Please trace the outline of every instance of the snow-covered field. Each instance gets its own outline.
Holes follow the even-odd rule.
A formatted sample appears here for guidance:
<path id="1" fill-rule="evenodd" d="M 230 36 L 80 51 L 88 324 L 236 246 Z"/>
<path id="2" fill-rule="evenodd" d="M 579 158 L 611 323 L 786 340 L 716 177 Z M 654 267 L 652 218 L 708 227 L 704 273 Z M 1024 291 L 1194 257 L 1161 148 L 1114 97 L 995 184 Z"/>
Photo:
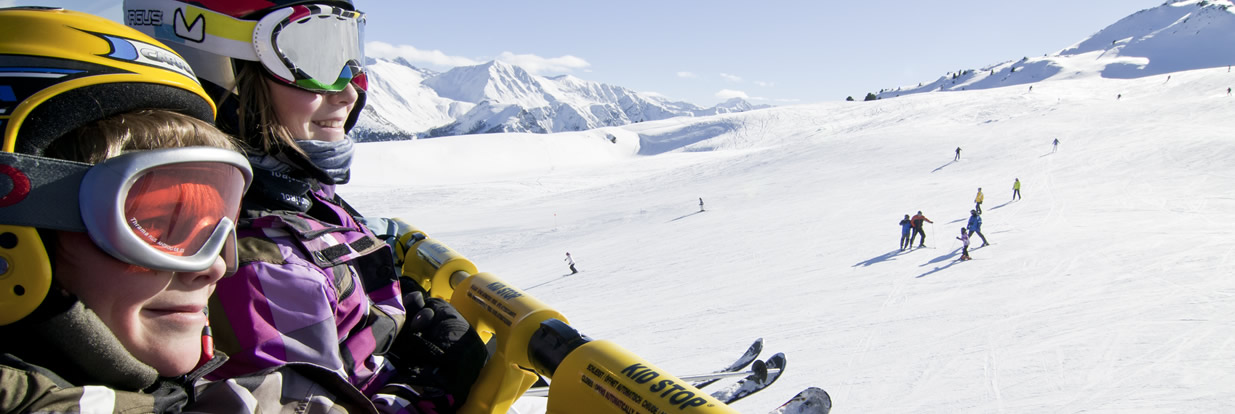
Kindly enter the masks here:
<path id="1" fill-rule="evenodd" d="M 828 390 L 836 413 L 975 412 L 1235 412 L 1235 97 L 1228 94 L 1235 75 L 1223 67 L 1126 80 L 1080 77 L 998 89 L 927 93 L 871 102 L 841 102 L 785 107 L 703 118 L 681 118 L 577 133 L 467 136 L 359 145 L 352 182 L 340 192 L 366 215 L 402 217 L 476 262 L 566 314 L 577 329 L 596 339 L 610 339 L 678 375 L 707 372 L 728 364 L 757 336 L 765 339 L 765 355 L 785 351 L 789 367 L 776 385 L 734 405 L 740 412 L 765 413 L 809 385 Z M 972 250 L 973 261 L 958 264 L 959 236 L 979 186 L 986 192 L 983 232 L 994 245 Z M 920 210 L 929 218 L 927 249 L 899 252 L 899 219 Z M 566 278 L 565 252 L 572 253 L 582 273 Z M 1010 202 L 1013 179 L 1023 182 L 1023 201 Z M 951 161 L 959 145 L 963 160 Z"/>

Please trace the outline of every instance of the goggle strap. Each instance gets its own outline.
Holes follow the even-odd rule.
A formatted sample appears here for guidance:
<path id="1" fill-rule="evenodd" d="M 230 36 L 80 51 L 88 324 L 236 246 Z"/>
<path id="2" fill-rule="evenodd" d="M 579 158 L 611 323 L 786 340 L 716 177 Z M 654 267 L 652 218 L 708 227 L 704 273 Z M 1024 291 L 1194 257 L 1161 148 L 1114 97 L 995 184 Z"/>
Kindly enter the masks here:
<path id="1" fill-rule="evenodd" d="M 147 13 L 154 10 L 161 11 L 162 26 L 148 25 L 129 25 L 170 45 L 190 45 L 194 48 L 216 54 L 244 60 L 255 61 L 259 60 L 252 44 L 253 40 L 252 35 L 257 22 L 249 20 L 238 19 L 222 13 L 172 0 L 125 0 L 125 9 L 131 11 L 135 10 Z M 174 36 L 165 36 L 172 32 Z"/>
<path id="2" fill-rule="evenodd" d="M 79 211 L 79 187 L 82 179 L 90 168 L 90 164 L 8 152 L 0 152 L 0 176 L 0 180 L 11 180 L 15 185 L 5 194 L 0 194 L 0 223 L 63 231 L 86 232 L 86 227 Z M 28 193 L 20 194 L 24 189 L 17 186 L 19 180 L 25 179 L 29 185 Z"/>

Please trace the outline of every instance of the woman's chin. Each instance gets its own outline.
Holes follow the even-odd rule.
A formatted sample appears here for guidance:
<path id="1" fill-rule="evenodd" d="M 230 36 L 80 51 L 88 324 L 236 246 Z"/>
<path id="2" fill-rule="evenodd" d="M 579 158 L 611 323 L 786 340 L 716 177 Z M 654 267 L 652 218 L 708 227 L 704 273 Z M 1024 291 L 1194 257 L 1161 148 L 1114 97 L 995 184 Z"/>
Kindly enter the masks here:
<path id="1" fill-rule="evenodd" d="M 312 140 L 326 142 L 335 142 L 340 141 L 346 138 L 346 133 L 342 127 L 335 128 L 323 127 L 316 125 L 311 126 L 307 139 Z"/>

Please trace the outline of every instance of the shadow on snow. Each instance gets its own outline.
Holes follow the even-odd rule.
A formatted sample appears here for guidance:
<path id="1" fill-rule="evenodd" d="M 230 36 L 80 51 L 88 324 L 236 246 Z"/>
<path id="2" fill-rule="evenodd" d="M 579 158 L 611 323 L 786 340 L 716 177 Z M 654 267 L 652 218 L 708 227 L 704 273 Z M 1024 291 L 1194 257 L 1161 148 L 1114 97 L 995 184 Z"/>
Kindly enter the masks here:
<path id="1" fill-rule="evenodd" d="M 957 162 L 956 160 L 953 160 L 949 162 L 942 165 L 931 171 L 931 173 L 933 173 L 939 171 L 948 166 Z"/>
<path id="2" fill-rule="evenodd" d="M 991 210 L 998 209 L 1006 206 L 1016 201 L 1014 200 L 1012 200 L 996 206 L 992 207 Z"/>
<path id="3" fill-rule="evenodd" d="M 944 270 L 958 263 L 959 261 L 952 259 L 958 255 L 961 249 L 957 248 L 948 253 L 939 256 L 925 264 L 919 266 L 924 267 L 933 264 L 949 260 L 951 260 L 951 262 L 945 265 L 937 266 L 933 269 L 915 277 L 917 278 L 921 278 Z"/>
<path id="4" fill-rule="evenodd" d="M 860 266 L 865 267 L 870 266 L 877 263 L 889 260 L 904 252 L 898 249 L 899 250 L 894 250 L 876 257 L 857 263 L 851 267 L 858 267 Z"/>
<path id="5" fill-rule="evenodd" d="M 670 222 L 676 221 L 695 215 L 699 214 L 705 211 L 701 210 L 692 213 L 675 218 L 669 221 Z"/>

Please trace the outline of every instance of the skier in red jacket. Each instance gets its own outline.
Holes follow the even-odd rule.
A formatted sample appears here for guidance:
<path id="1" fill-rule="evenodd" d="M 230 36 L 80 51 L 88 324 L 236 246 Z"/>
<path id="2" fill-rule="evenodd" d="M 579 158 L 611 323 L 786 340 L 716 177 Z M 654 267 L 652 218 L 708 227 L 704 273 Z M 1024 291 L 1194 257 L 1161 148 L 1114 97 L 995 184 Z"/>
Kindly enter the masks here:
<path id="1" fill-rule="evenodd" d="M 920 210 L 911 219 L 913 227 L 913 233 L 911 236 L 909 245 L 912 246 L 914 239 L 920 234 L 922 238 L 918 247 L 924 247 L 926 236 L 922 226 L 924 221 L 927 222 L 934 223 L 924 216 Z"/>

